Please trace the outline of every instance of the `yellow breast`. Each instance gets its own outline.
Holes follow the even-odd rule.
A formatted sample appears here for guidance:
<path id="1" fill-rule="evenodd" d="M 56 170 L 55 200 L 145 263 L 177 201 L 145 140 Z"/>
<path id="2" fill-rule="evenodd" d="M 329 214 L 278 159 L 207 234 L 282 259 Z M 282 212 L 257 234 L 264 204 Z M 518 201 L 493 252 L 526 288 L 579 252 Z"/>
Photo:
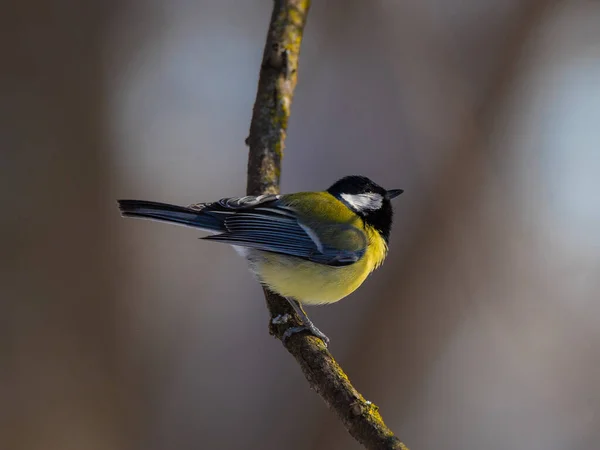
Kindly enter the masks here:
<path id="1" fill-rule="evenodd" d="M 355 291 L 365 280 L 370 273 L 381 265 L 387 253 L 387 244 L 377 231 L 368 225 L 365 229 L 368 244 L 365 253 L 357 262 L 347 266 L 335 267 L 315 263 L 299 258 L 280 255 L 272 253 L 262 253 L 260 258 L 256 262 L 254 269 L 259 276 L 262 282 L 275 292 L 283 296 L 293 298 L 304 304 L 323 304 L 336 302 Z"/>

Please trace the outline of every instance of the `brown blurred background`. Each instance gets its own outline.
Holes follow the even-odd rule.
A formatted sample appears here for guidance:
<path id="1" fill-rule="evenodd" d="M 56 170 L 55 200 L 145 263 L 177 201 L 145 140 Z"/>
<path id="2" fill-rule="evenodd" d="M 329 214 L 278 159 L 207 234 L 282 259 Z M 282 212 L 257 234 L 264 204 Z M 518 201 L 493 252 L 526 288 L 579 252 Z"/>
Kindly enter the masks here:
<path id="1" fill-rule="evenodd" d="M 398 1 L 314 1 L 306 32 L 282 178 L 283 192 L 323 189 L 342 175 L 360 173 L 406 193 L 396 201 L 396 218 L 388 261 L 360 290 L 338 305 L 310 309 L 309 314 L 332 340 L 331 349 L 360 391 L 379 406 L 388 424 L 414 450 L 436 449 L 459 450 L 591 450 L 600 436 L 600 2 L 536 0 Z M 267 313 L 260 289 L 231 248 L 196 240 L 201 233 L 154 223 L 120 220 L 115 198 L 142 198 L 184 204 L 244 193 L 248 128 L 271 1 L 182 0 L 6 1 L 0 15 L 0 183 L 2 248 L 0 260 L 0 449 L 10 450 L 358 449 L 357 445 L 308 386 L 294 361 L 267 332 Z"/>

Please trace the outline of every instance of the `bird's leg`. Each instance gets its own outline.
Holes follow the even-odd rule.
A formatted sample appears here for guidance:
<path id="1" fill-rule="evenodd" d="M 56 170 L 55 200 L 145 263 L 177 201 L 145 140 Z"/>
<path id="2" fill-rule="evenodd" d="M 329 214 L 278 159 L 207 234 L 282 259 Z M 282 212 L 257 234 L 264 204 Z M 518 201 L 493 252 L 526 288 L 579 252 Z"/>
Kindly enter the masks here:
<path id="1" fill-rule="evenodd" d="M 300 305 L 297 301 L 291 298 L 285 298 L 303 322 L 303 326 L 297 327 L 292 327 L 287 329 L 283 335 L 282 339 L 284 341 L 294 334 L 304 331 L 308 331 L 315 336 L 323 340 L 325 346 L 328 346 L 330 339 L 316 327 L 308 317 Z"/>

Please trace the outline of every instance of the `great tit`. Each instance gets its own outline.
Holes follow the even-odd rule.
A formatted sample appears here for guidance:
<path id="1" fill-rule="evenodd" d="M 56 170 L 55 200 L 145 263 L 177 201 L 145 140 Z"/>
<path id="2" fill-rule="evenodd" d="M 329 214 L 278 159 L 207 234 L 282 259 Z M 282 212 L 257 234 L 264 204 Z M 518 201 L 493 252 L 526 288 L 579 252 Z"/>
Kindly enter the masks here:
<path id="1" fill-rule="evenodd" d="M 118 204 L 123 217 L 133 217 L 173 223 L 203 230 L 214 233 L 201 239 L 230 244 L 247 259 L 251 270 L 262 284 L 272 291 L 286 298 L 301 318 L 305 328 L 328 343 L 328 338 L 315 327 L 297 302 L 304 305 L 317 305 L 337 302 L 357 289 L 372 271 L 379 267 L 386 257 L 393 216 L 391 200 L 402 193 L 401 189 L 386 190 L 364 176 L 348 176 L 338 180 L 324 192 L 303 192 L 294 194 L 249 196 L 222 199 L 212 203 L 197 203 L 186 207 L 141 200 L 119 200 Z M 285 338 L 302 329 L 291 328 L 286 333 Z"/>

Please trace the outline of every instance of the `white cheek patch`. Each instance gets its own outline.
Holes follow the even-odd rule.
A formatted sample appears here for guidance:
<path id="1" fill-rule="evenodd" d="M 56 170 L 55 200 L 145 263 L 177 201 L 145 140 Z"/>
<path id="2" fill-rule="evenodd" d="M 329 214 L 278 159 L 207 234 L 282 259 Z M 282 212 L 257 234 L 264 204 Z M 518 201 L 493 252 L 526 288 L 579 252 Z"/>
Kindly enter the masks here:
<path id="1" fill-rule="evenodd" d="M 375 193 L 365 193 L 363 194 L 341 194 L 341 198 L 346 202 L 353 208 L 359 211 L 372 211 L 380 209 L 382 206 L 383 200 L 383 196 L 379 194 Z"/>

